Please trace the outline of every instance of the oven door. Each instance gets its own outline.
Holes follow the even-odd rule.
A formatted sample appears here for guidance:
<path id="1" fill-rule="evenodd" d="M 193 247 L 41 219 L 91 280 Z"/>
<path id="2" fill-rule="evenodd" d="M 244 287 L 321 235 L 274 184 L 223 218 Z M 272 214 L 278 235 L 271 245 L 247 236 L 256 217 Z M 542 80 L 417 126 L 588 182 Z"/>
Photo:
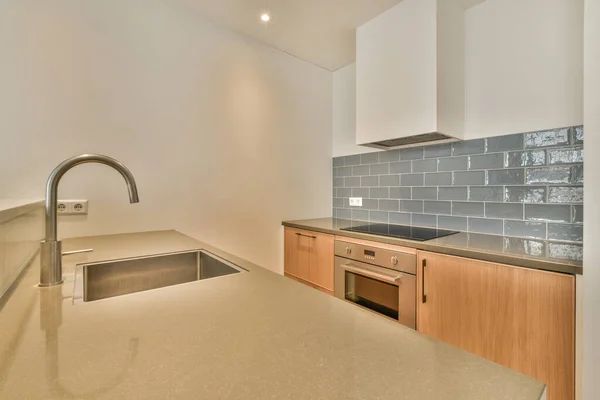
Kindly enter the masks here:
<path id="1" fill-rule="evenodd" d="M 416 324 L 416 276 L 389 269 L 347 259 L 335 256 L 335 277 L 334 292 L 335 296 L 396 320 L 409 327 L 414 329 Z"/>

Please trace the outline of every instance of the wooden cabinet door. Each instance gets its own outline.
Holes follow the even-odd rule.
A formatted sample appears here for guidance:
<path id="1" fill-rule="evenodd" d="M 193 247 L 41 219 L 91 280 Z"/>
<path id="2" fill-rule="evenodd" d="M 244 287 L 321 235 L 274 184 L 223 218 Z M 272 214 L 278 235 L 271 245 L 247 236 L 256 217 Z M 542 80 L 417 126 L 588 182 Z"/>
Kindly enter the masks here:
<path id="1" fill-rule="evenodd" d="M 312 232 L 311 233 L 315 238 L 312 243 L 313 247 L 312 248 L 309 266 L 309 281 L 314 284 L 330 291 L 333 292 L 334 278 L 334 236 Z"/>
<path id="2" fill-rule="evenodd" d="M 284 269 L 285 273 L 294 277 L 333 292 L 334 235 L 330 235 L 290 228 L 285 228 L 284 232 Z"/>
<path id="3" fill-rule="evenodd" d="M 284 271 L 288 274 L 306 281 L 309 281 L 310 262 L 312 249 L 312 235 L 300 230 L 289 228 L 285 228 L 284 249 Z"/>
<path id="4" fill-rule="evenodd" d="M 575 389 L 575 328 L 575 276 L 522 268 L 426 252 L 419 252 L 418 289 L 418 311 L 417 328 L 421 332 L 530 376 L 547 384 L 547 400 L 573 400 Z"/>

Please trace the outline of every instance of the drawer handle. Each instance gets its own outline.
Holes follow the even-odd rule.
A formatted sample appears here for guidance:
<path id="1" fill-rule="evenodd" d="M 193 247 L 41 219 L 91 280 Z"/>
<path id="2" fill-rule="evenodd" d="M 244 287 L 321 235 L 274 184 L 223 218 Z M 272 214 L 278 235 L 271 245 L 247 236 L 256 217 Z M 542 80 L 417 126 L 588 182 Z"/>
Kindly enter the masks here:
<path id="1" fill-rule="evenodd" d="M 300 233 L 297 232 L 296 235 L 310 238 L 315 239 L 316 239 L 316 236 L 307 235 Z"/>
<path id="2" fill-rule="evenodd" d="M 423 259 L 422 262 L 422 270 L 421 277 L 422 289 L 421 287 L 422 293 L 422 302 L 423 304 L 426 303 L 427 299 L 427 295 L 425 293 L 425 269 L 427 265 L 426 260 L 427 259 Z"/>

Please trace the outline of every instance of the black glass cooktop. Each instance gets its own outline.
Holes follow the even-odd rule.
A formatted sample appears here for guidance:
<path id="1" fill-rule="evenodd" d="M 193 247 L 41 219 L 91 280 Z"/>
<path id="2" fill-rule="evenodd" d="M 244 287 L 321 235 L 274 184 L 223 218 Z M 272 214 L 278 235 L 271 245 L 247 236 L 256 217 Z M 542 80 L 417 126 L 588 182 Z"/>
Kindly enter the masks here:
<path id="1" fill-rule="evenodd" d="M 366 224 L 342 229 L 340 230 L 367 233 L 377 235 L 393 237 L 418 241 L 425 241 L 455 234 L 459 232 L 453 231 L 443 230 L 432 228 L 426 228 L 409 226 L 378 223 L 370 223 Z"/>

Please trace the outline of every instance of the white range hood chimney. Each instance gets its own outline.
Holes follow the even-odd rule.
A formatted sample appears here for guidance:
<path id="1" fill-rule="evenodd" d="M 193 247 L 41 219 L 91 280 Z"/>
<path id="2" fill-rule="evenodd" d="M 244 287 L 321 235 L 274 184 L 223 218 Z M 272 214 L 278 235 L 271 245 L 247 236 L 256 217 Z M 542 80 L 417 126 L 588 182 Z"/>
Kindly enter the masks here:
<path id="1" fill-rule="evenodd" d="M 387 149 L 460 140 L 464 138 L 465 112 L 464 31 L 464 9 L 458 0 L 403 0 L 402 2 L 357 29 L 357 69 L 356 140 L 359 145 Z"/>

